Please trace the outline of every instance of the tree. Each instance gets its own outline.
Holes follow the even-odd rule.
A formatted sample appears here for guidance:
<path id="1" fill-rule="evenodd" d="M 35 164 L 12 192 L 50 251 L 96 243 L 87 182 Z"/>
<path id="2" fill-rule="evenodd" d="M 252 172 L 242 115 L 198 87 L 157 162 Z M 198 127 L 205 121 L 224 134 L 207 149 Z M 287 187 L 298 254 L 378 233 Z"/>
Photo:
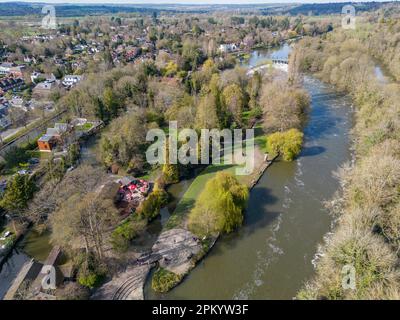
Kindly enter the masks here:
<path id="1" fill-rule="evenodd" d="M 16 174 L 8 181 L 6 190 L 3 197 L 0 202 L 1 207 L 12 213 L 17 213 L 17 211 L 24 209 L 27 205 L 29 200 L 32 198 L 36 188 L 35 184 L 32 178 L 27 174 Z"/>
<path id="2" fill-rule="evenodd" d="M 117 216 L 117 211 L 111 199 L 106 199 L 100 198 L 98 194 L 94 192 L 90 192 L 82 196 L 78 193 L 70 196 L 50 218 L 53 231 L 52 234 L 52 241 L 65 248 L 72 249 L 75 241 L 82 239 L 87 256 L 94 252 L 96 258 L 100 260 L 104 257 L 104 236 L 110 227 L 115 223 Z"/>
<path id="3" fill-rule="evenodd" d="M 253 75 L 249 82 L 247 86 L 247 92 L 249 96 L 250 99 L 249 104 L 250 109 L 254 109 L 258 107 L 258 103 L 259 93 L 261 89 L 262 82 L 262 78 L 260 74 L 256 71 Z"/>
<path id="4" fill-rule="evenodd" d="M 169 61 L 165 67 L 164 74 L 165 76 L 170 77 L 174 76 L 177 72 L 178 70 L 178 66 L 173 60 Z"/>
<path id="5" fill-rule="evenodd" d="M 103 102 L 106 112 L 111 116 L 109 117 L 114 118 L 118 115 L 119 107 L 119 102 L 118 98 L 114 93 L 113 89 L 111 87 L 107 87 L 104 91 L 103 96 Z"/>
<path id="6" fill-rule="evenodd" d="M 137 210 L 138 215 L 143 218 L 147 219 L 149 221 L 155 218 L 159 213 L 161 208 L 167 204 L 168 200 L 168 195 L 166 191 L 162 189 L 155 189 L 140 205 Z"/>
<path id="7" fill-rule="evenodd" d="M 233 175 L 223 172 L 218 172 L 214 178 L 208 181 L 204 189 L 197 200 L 195 206 L 189 214 L 189 229 L 200 236 L 207 236 L 214 235 L 221 232 L 225 233 L 229 233 L 242 224 L 243 218 L 243 212 L 246 206 L 249 194 L 248 189 L 245 185 L 241 185 Z"/>
<path id="8" fill-rule="evenodd" d="M 200 98 L 200 102 L 197 108 L 195 124 L 196 128 L 201 129 L 212 129 L 220 127 L 217 111 L 217 107 L 215 102 L 215 98 L 212 94 L 208 94 Z"/>
<path id="9" fill-rule="evenodd" d="M 203 59 L 203 55 L 199 47 L 196 43 L 195 41 L 187 40 L 183 43 L 182 53 L 182 57 L 184 60 L 184 70 L 196 70 L 198 66 L 202 61 Z"/>
<path id="10" fill-rule="evenodd" d="M 163 165 L 162 174 L 163 172 L 163 178 L 166 184 L 171 184 L 179 182 L 179 171 L 178 166 L 177 164 L 173 164 L 167 163 Z"/>
<path id="11" fill-rule="evenodd" d="M 267 139 L 267 147 L 269 152 L 276 155 L 282 155 L 285 161 L 291 161 L 300 153 L 303 140 L 303 133 L 296 129 L 291 129 L 285 132 L 277 132 L 268 136 Z"/>
<path id="12" fill-rule="evenodd" d="M 107 167 L 111 166 L 113 164 L 117 164 L 128 168 L 128 170 L 135 172 L 141 172 L 144 165 L 144 153 L 146 142 L 146 125 L 145 118 L 143 114 L 131 112 L 112 121 L 107 131 L 102 134 L 100 145 L 100 155 L 103 162 Z"/>
<path id="13" fill-rule="evenodd" d="M 244 107 L 244 96 L 242 91 L 240 87 L 236 84 L 231 84 L 224 88 L 223 92 L 222 94 L 225 106 L 227 110 L 233 118 L 235 122 L 239 125 L 242 123 L 242 114 Z"/>
<path id="14" fill-rule="evenodd" d="M 57 299 L 62 300 L 88 300 L 90 296 L 90 291 L 86 288 L 82 286 L 75 282 L 68 282 L 62 287 L 57 289 L 56 293 Z"/>
<path id="15" fill-rule="evenodd" d="M 302 116 L 309 105 L 309 96 L 304 90 L 289 86 L 285 83 L 276 81 L 272 83 L 268 83 L 264 85 L 261 100 L 261 105 L 264 111 L 264 130 L 268 133 L 279 131 L 281 132 L 293 128 L 301 128 Z"/>

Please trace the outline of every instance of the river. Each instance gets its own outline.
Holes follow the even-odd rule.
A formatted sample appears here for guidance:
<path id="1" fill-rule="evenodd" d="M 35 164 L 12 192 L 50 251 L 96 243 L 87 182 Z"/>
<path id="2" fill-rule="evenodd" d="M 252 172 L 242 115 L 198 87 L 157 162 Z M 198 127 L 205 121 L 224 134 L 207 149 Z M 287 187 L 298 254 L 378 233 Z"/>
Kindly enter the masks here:
<path id="1" fill-rule="evenodd" d="M 221 238 L 208 255 L 186 278 L 184 282 L 166 294 L 155 294 L 147 284 L 145 292 L 146 299 L 292 299 L 306 280 L 314 274 L 314 268 L 312 262 L 324 235 L 330 231 L 332 220 L 322 202 L 330 199 L 339 186 L 332 174 L 340 165 L 351 158 L 349 133 L 352 126 L 352 114 L 351 101 L 345 96 L 336 93 L 332 87 L 312 77 L 305 77 L 304 86 L 311 96 L 311 107 L 304 131 L 304 147 L 298 159 L 290 163 L 279 161 L 269 167 L 251 193 L 243 227 L 233 234 Z M 249 67 L 258 65 L 260 61 L 273 57 L 283 57 L 288 51 L 286 44 L 281 50 L 254 51 L 248 63 Z"/>

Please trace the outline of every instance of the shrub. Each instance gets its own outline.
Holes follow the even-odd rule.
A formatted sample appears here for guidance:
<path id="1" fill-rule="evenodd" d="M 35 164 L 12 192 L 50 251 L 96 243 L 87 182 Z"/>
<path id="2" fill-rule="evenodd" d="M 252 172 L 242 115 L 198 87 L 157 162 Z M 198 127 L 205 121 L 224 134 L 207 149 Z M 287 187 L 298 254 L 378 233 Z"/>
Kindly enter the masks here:
<path id="1" fill-rule="evenodd" d="M 153 219 L 159 214 L 160 210 L 163 206 L 167 204 L 168 200 L 168 195 L 166 191 L 162 189 L 156 189 L 143 201 L 139 207 L 138 206 L 137 212 L 140 217 L 145 218 L 149 221 Z"/>
<path id="2" fill-rule="evenodd" d="M 79 284 L 90 289 L 92 289 L 100 284 L 103 279 L 106 272 L 104 265 L 102 265 L 100 261 L 96 260 L 93 255 L 83 255 L 75 258 L 83 260 L 79 265 L 79 269 L 77 277 Z"/>
<path id="3" fill-rule="evenodd" d="M 268 136 L 267 145 L 268 151 L 275 155 L 281 155 L 285 161 L 291 161 L 300 153 L 303 140 L 303 133 L 296 129 L 291 129 L 284 132 L 277 132 L 272 134 Z"/>
<path id="4" fill-rule="evenodd" d="M 128 248 L 131 240 L 135 238 L 140 230 L 143 229 L 145 223 L 141 220 L 129 218 L 122 223 L 112 232 L 111 237 L 111 243 L 115 251 L 121 252 L 125 252 Z"/>
<path id="5" fill-rule="evenodd" d="M 87 271 L 89 272 L 82 273 L 79 275 L 78 280 L 79 284 L 83 286 L 87 287 L 91 289 L 97 286 L 101 278 L 100 276 L 93 272 Z"/>
<path id="6" fill-rule="evenodd" d="M 173 164 L 164 164 L 163 167 L 162 171 L 163 175 L 163 179 L 166 184 L 171 184 L 179 182 L 179 173 L 178 166 Z"/>
<path id="7" fill-rule="evenodd" d="M 167 292 L 177 285 L 181 280 L 183 275 L 179 275 L 167 270 L 163 268 L 159 268 L 154 274 L 152 280 L 152 287 L 155 291 L 163 293 L 163 292 Z"/>

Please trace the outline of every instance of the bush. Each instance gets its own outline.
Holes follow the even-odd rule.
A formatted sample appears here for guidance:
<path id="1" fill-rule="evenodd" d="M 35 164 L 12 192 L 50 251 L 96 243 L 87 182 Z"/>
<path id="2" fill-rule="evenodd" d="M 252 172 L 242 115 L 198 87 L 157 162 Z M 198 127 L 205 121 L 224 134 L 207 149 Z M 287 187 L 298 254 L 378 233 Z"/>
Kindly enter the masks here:
<path id="1" fill-rule="evenodd" d="M 112 232 L 111 237 L 111 243 L 115 251 L 121 252 L 125 252 L 128 248 L 131 240 L 135 238 L 140 230 L 144 228 L 144 223 L 140 220 L 136 220 L 129 218 L 121 224 Z"/>
<path id="2" fill-rule="evenodd" d="M 101 277 L 95 273 L 91 272 L 84 272 L 86 273 L 81 273 L 78 278 L 78 281 L 80 285 L 87 287 L 91 289 L 97 286 L 100 281 Z"/>
<path id="3" fill-rule="evenodd" d="M 249 115 L 248 115 L 250 119 L 254 118 L 255 119 L 260 119 L 262 117 L 263 113 L 262 109 L 258 106 L 254 108 L 255 109 L 250 110 Z"/>
<path id="4" fill-rule="evenodd" d="M 167 292 L 177 285 L 181 280 L 183 275 L 179 275 L 167 270 L 163 268 L 159 268 L 154 274 L 152 280 L 152 287 L 156 292 L 160 292 L 162 293 Z"/>
<path id="5" fill-rule="evenodd" d="M 291 129 L 285 132 L 277 132 L 269 135 L 267 141 L 267 145 L 268 151 L 274 155 L 281 155 L 285 161 L 291 161 L 300 153 L 303 140 L 303 133 L 296 129 Z"/>
<path id="6" fill-rule="evenodd" d="M 85 260 L 80 263 L 77 279 L 79 284 L 90 289 L 92 289 L 100 284 L 103 279 L 106 272 L 104 266 L 91 255 L 87 256 L 85 255 L 78 258 Z"/>
<path id="7" fill-rule="evenodd" d="M 168 203 L 168 195 L 166 191 L 162 189 L 157 189 L 152 192 L 141 204 L 138 208 L 137 212 L 140 217 L 145 218 L 150 221 L 151 220 L 155 218 L 159 213 L 161 208 Z"/>
<path id="8" fill-rule="evenodd" d="M 164 164 L 162 171 L 163 175 L 163 179 L 166 184 L 171 184 L 179 182 L 179 173 L 178 166 L 173 164 Z"/>

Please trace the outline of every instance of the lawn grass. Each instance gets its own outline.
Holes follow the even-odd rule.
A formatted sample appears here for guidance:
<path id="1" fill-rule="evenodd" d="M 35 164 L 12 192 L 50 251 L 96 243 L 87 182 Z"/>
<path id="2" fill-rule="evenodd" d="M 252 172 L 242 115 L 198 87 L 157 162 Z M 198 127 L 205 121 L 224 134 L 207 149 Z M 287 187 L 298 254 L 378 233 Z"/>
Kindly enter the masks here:
<path id="1" fill-rule="evenodd" d="M 93 126 L 93 124 L 91 123 L 85 123 L 85 124 L 77 126 L 76 125 L 76 130 L 81 131 L 89 131 Z"/>

